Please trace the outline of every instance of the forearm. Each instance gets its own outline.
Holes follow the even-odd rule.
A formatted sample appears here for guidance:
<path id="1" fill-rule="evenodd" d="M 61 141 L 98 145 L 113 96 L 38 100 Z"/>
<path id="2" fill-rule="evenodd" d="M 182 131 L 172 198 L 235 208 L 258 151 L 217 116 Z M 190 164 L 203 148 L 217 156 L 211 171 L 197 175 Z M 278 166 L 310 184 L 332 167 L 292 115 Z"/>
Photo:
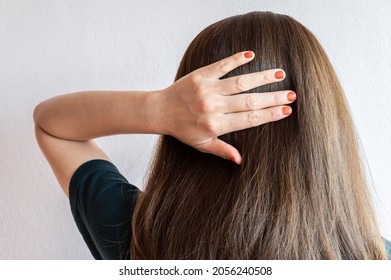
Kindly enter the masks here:
<path id="1" fill-rule="evenodd" d="M 159 123 L 159 101 L 160 91 L 146 92 L 92 91 L 90 92 L 81 92 L 63 95 L 52 98 L 41 103 L 35 108 L 34 115 L 35 124 L 52 136 L 63 139 L 79 141 L 84 141 L 103 136 L 118 134 L 145 133 L 164 134 L 164 127 Z"/>

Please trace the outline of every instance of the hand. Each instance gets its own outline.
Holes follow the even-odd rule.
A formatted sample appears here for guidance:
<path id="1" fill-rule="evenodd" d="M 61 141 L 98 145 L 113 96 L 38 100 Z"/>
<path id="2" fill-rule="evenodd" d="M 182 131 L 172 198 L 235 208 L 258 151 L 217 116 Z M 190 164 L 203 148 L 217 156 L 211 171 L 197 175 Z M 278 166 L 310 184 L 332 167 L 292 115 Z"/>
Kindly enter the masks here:
<path id="1" fill-rule="evenodd" d="M 250 62 L 254 57 L 254 52 L 241 52 L 204 67 L 198 69 L 183 77 L 167 88 L 162 91 L 160 109 L 164 116 L 162 120 L 166 133 L 191 146 L 202 152 L 213 154 L 240 164 L 242 160 L 241 156 L 237 149 L 217 138 L 221 135 L 279 120 L 284 118 L 291 114 L 291 107 L 282 105 L 292 103 L 297 95 L 291 91 L 283 91 L 263 93 L 237 94 L 259 86 L 281 81 L 285 78 L 285 73 L 280 69 L 269 70 L 232 77 L 220 80 L 219 78 L 241 65 Z"/>

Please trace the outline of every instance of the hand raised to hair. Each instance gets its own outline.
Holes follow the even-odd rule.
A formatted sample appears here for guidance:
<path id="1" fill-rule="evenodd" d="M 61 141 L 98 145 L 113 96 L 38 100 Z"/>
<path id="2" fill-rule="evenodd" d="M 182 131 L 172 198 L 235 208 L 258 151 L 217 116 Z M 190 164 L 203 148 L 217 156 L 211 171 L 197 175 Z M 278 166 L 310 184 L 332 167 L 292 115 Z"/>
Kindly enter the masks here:
<path id="1" fill-rule="evenodd" d="M 241 52 L 196 70 L 183 77 L 167 88 L 163 90 L 161 108 L 165 114 L 163 122 L 167 133 L 202 152 L 213 154 L 240 164 L 242 160 L 240 154 L 236 148 L 224 142 L 216 137 L 224 134 L 260 125 L 285 118 L 291 114 L 291 107 L 282 105 L 292 103 L 297 96 L 291 91 L 283 91 L 263 93 L 237 94 L 259 86 L 281 81 L 285 78 L 284 72 L 280 69 L 267 70 L 223 79 L 218 79 L 236 68 L 251 61 L 254 57 L 254 52 Z"/>

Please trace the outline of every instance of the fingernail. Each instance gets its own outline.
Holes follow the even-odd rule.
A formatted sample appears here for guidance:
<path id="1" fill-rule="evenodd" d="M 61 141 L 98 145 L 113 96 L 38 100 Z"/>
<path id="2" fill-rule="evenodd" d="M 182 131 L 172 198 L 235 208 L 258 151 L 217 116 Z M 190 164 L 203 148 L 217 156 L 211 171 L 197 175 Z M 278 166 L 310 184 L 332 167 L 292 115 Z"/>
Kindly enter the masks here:
<path id="1" fill-rule="evenodd" d="M 290 115 L 292 112 L 292 108 L 288 106 L 284 106 L 282 109 L 283 116 L 284 115 Z"/>
<path id="2" fill-rule="evenodd" d="M 295 101 L 296 99 L 296 93 L 294 92 L 289 92 L 287 96 L 288 101 Z"/>
<path id="3" fill-rule="evenodd" d="M 232 155 L 229 159 L 233 162 L 236 163 L 235 159 Z"/>
<path id="4" fill-rule="evenodd" d="M 246 51 L 244 55 L 246 59 L 247 57 L 248 59 L 253 57 L 253 52 L 251 51 L 248 51 L 247 53 Z"/>
<path id="5" fill-rule="evenodd" d="M 275 73 L 274 75 L 276 79 L 283 79 L 285 76 L 284 72 L 281 70 L 280 70 L 276 72 Z"/>

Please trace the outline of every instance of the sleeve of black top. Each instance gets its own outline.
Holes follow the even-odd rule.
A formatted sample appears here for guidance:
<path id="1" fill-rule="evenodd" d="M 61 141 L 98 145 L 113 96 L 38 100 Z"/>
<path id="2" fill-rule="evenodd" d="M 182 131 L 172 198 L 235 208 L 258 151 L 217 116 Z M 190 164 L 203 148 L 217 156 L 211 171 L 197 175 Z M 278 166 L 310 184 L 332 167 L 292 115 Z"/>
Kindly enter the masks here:
<path id="1" fill-rule="evenodd" d="M 129 247 L 131 235 L 131 217 L 139 189 L 132 185 L 124 178 L 113 164 L 104 160 L 92 160 L 83 164 L 76 170 L 71 179 L 69 190 L 70 207 L 77 226 L 83 238 L 95 259 L 129 259 Z"/>
<path id="2" fill-rule="evenodd" d="M 391 242 L 388 240 L 383 238 L 386 246 L 386 250 L 388 255 L 388 259 L 391 260 Z"/>

